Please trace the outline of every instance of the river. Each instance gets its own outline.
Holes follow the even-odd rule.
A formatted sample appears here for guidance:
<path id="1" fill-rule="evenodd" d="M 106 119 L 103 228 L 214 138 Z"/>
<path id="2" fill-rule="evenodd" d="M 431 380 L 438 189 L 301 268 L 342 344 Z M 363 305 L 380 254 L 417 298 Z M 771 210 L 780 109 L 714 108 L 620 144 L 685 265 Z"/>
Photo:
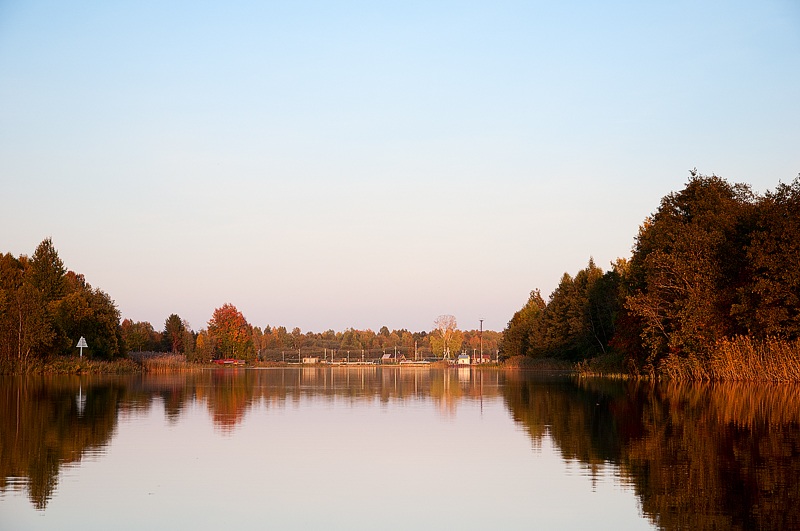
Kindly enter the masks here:
<path id="1" fill-rule="evenodd" d="M 647 383 L 516 371 L 363 366 L 271 369 L 219 369 L 167 374 L 0 377 L 0 530 L 204 529 L 501 529 L 586 530 L 691 529 L 800 529 L 800 387 L 793 385 Z"/>

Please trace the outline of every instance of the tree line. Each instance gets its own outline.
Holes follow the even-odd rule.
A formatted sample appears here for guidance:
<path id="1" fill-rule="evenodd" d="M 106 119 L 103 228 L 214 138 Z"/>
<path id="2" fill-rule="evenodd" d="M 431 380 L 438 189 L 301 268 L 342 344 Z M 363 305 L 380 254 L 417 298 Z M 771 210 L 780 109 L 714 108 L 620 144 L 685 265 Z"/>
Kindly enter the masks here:
<path id="1" fill-rule="evenodd" d="M 664 197 L 655 213 L 645 219 L 636 237 L 631 259 L 619 258 L 605 273 L 590 259 L 588 266 L 573 277 L 566 273 L 546 302 L 538 290 L 532 291 L 526 304 L 511 318 L 504 332 L 503 352 L 509 356 L 520 355 L 578 361 L 608 354 L 620 356 L 631 371 L 653 373 L 671 364 L 698 375 L 721 355 L 720 347 L 739 337 L 758 344 L 792 344 L 800 339 L 800 177 L 761 195 L 754 193 L 748 184 L 731 184 L 719 177 L 700 175 L 695 169 L 684 189 Z"/>
<path id="2" fill-rule="evenodd" d="M 298 326 L 289 331 L 283 326 L 253 326 L 233 304 L 225 304 L 214 310 L 205 328 L 195 331 L 188 322 L 176 314 L 169 315 L 158 329 L 148 321 L 122 320 L 115 302 L 107 293 L 90 285 L 83 275 L 66 269 L 51 240 L 47 238 L 39 244 L 32 256 L 15 257 L 9 253 L 0 255 L 0 368 L 7 370 L 29 366 L 33 363 L 59 356 L 74 356 L 79 337 L 85 337 L 89 347 L 85 352 L 86 357 L 109 360 L 126 356 L 129 351 L 170 352 L 185 355 L 189 361 L 206 362 L 214 359 L 231 358 L 253 361 L 284 351 L 313 350 L 377 352 L 388 348 L 405 355 L 417 351 L 440 357 L 447 351 L 455 353 L 482 349 L 486 352 L 497 352 L 503 334 L 491 331 L 462 331 L 457 329 L 454 317 L 445 328 L 438 327 L 430 332 L 411 332 L 405 329 L 390 331 L 385 325 L 377 332 L 349 328 L 342 332 L 302 332 Z"/>
<path id="3" fill-rule="evenodd" d="M 103 291 L 90 285 L 81 274 L 66 270 L 49 237 L 41 242 L 31 257 L 23 256 L 16 258 L 9 253 L 0 255 L 0 361 L 25 364 L 48 356 L 74 354 L 77 341 L 83 335 L 91 346 L 92 356 L 108 359 L 126 355 L 127 350 L 119 324 L 120 314 L 113 300 Z"/>
<path id="4" fill-rule="evenodd" d="M 167 319 L 163 332 L 157 332 L 149 322 L 122 321 L 122 334 L 131 349 L 183 353 L 189 361 L 206 362 L 216 359 L 269 360 L 292 359 L 296 359 L 298 351 L 310 355 L 328 351 L 330 356 L 344 357 L 348 351 L 355 356 L 364 353 L 371 358 L 384 351 L 408 357 L 417 352 L 422 356 L 443 357 L 446 351 L 456 353 L 464 351 L 471 353 L 482 350 L 486 353 L 498 351 L 503 335 L 496 331 L 458 330 L 455 318 L 445 327 L 435 327 L 432 331 L 411 332 L 406 329 L 390 330 L 384 325 L 378 332 L 349 328 L 338 333 L 331 329 L 324 332 L 302 332 L 298 326 L 289 331 L 283 326 L 252 326 L 236 307 L 229 303 L 214 310 L 206 328 L 193 332 L 188 323 L 175 314 Z"/>

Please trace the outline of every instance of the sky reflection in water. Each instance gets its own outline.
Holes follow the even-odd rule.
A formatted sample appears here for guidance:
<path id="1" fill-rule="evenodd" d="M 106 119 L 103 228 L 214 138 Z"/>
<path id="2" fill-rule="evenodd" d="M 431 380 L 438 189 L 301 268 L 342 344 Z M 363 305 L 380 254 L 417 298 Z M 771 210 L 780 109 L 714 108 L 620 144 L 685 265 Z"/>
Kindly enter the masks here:
<path id="1" fill-rule="evenodd" d="M 652 529 L 656 523 L 665 528 L 778 528 L 796 521 L 798 454 L 797 394 L 795 388 L 655 387 L 603 380 L 581 381 L 514 372 L 371 368 L 212 371 L 154 376 L 5 378 L 2 382 L 0 470 L 5 492 L 0 497 L 0 529 L 213 529 L 217 528 L 344 529 L 486 529 Z"/>

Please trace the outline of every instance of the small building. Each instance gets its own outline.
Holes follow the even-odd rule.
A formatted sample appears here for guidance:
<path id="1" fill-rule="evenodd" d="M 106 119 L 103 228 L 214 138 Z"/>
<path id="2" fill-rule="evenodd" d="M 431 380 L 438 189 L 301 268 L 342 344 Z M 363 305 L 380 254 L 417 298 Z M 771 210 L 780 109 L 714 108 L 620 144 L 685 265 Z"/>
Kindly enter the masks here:
<path id="1" fill-rule="evenodd" d="M 470 365 L 470 356 L 466 354 L 460 354 L 457 359 L 456 361 L 457 365 Z"/>
<path id="2" fill-rule="evenodd" d="M 489 363 L 490 363 L 491 359 L 489 354 L 478 354 L 474 356 L 474 363 L 478 364 Z"/>
<path id="3" fill-rule="evenodd" d="M 392 363 L 393 361 L 393 355 L 389 353 L 385 353 L 381 358 L 381 363 Z"/>
<path id="4" fill-rule="evenodd" d="M 315 364 L 319 363 L 319 358 L 317 357 L 303 357 L 302 359 L 302 363 L 305 364 Z"/>

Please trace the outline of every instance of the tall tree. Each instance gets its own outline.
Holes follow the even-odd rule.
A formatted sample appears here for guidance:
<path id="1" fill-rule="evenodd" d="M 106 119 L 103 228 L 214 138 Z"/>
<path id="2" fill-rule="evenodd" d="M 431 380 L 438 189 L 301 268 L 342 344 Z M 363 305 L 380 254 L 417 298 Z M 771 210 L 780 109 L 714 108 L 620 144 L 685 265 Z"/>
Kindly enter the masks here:
<path id="1" fill-rule="evenodd" d="M 537 326 L 537 319 L 546 306 L 539 289 L 535 289 L 530 292 L 528 300 L 521 310 L 516 312 L 508 323 L 503 335 L 502 350 L 506 356 L 529 355 L 533 345 L 531 343 L 536 337 L 535 329 Z"/>
<path id="2" fill-rule="evenodd" d="M 165 320 L 164 330 L 162 334 L 162 339 L 169 350 L 174 353 L 182 353 L 185 349 L 185 334 L 186 330 L 180 317 L 176 314 L 172 314 Z"/>
<path id="3" fill-rule="evenodd" d="M 61 352 L 69 355 L 74 354 L 74 347 L 80 337 L 84 336 L 89 346 L 88 356 L 109 359 L 126 355 L 127 349 L 120 324 L 120 313 L 110 296 L 98 288 L 94 288 L 86 282 L 83 275 L 68 271 L 65 277 L 65 288 L 66 294 L 55 306 L 55 321 L 66 340 L 61 347 Z"/>
<path id="4" fill-rule="evenodd" d="M 58 300 L 64 295 L 66 270 L 50 238 L 46 238 L 38 245 L 29 263 L 30 269 L 28 278 L 32 287 L 40 292 L 46 304 Z"/>
<path id="5" fill-rule="evenodd" d="M 776 337 L 795 339 L 800 337 L 800 176 L 791 185 L 781 184 L 773 191 L 769 191 L 757 201 L 749 227 L 750 231 L 746 243 L 746 259 L 742 274 L 748 281 L 738 289 L 738 302 L 732 306 L 732 312 L 740 325 L 757 338 Z"/>
<path id="6" fill-rule="evenodd" d="M 457 346 L 453 342 L 457 328 L 457 322 L 455 317 L 449 314 L 445 314 L 437 317 L 434 323 L 434 330 L 432 331 L 431 346 L 434 350 L 434 353 L 448 358 L 451 354 L 451 349 L 460 347 L 460 340 Z"/>
<path id="7" fill-rule="evenodd" d="M 254 359 L 255 352 L 252 340 L 252 329 L 242 314 L 231 304 L 226 303 L 220 308 L 215 309 L 211 319 L 208 323 L 208 331 L 215 339 L 218 355 L 224 358 L 247 359 Z"/>
<path id="8" fill-rule="evenodd" d="M 742 331 L 729 313 L 742 279 L 737 275 L 746 259 L 741 241 L 741 221 L 753 198 L 747 185 L 731 185 L 717 176 L 703 176 L 693 172 L 685 190 L 664 197 L 658 210 L 643 226 L 637 238 L 631 263 L 631 293 L 625 305 L 643 324 L 643 338 L 647 356 L 643 363 L 645 370 L 651 370 L 669 352 L 682 356 L 704 358 L 710 346 L 723 337 Z"/>

